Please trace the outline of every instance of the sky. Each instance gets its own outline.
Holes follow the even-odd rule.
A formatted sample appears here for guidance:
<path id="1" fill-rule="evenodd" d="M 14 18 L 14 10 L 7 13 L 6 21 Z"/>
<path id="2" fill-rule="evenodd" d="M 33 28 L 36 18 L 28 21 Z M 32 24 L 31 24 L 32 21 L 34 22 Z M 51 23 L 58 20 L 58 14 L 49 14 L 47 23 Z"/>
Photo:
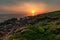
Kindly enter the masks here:
<path id="1" fill-rule="evenodd" d="M 33 9 L 36 13 L 43 13 L 53 11 L 60 10 L 60 0 L 0 0 L 0 14 L 3 13 L 3 14 L 7 13 L 10 14 L 10 13 L 19 14 L 17 13 L 22 14 L 22 13 L 25 14 L 30 15 Z"/>

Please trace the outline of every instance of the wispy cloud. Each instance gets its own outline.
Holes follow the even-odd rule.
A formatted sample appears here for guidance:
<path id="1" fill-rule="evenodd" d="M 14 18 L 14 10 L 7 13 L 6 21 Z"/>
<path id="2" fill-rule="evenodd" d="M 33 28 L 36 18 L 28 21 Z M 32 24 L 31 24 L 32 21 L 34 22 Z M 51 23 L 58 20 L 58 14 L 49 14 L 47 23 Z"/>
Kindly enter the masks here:
<path id="1" fill-rule="evenodd" d="M 0 0 L 0 12 L 3 11 L 8 11 L 21 12 L 25 12 L 31 9 L 35 9 L 36 10 L 48 12 L 49 11 L 60 10 L 60 0 Z"/>

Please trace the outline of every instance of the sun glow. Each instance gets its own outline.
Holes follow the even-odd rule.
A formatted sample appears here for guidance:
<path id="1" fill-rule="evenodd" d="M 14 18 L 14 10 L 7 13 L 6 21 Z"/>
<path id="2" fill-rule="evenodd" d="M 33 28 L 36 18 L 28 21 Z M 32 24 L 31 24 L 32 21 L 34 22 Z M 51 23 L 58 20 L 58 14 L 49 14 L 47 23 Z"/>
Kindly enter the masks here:
<path id="1" fill-rule="evenodd" d="M 32 14 L 34 17 L 35 13 L 35 10 L 32 10 Z"/>

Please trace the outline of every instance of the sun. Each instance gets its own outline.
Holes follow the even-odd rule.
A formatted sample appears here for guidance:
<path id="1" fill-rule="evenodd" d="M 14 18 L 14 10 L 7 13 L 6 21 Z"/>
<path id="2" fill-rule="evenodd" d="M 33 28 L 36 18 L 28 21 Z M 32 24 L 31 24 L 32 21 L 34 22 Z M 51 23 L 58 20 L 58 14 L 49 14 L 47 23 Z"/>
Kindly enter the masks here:
<path id="1" fill-rule="evenodd" d="M 33 16 L 35 15 L 35 10 L 33 10 L 31 11 Z"/>

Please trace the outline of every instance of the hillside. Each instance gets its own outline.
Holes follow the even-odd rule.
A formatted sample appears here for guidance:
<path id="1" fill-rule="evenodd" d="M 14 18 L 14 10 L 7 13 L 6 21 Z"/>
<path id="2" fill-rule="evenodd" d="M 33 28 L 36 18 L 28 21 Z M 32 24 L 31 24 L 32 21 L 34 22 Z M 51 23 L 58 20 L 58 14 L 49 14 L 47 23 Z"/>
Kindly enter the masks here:
<path id="1" fill-rule="evenodd" d="M 22 18 L 19 19 L 15 18 L 9 19 L 5 21 L 2 23 L 0 23 L 0 40 L 60 40 L 60 11 L 53 11 L 55 12 L 44 13 L 46 14 L 41 14 L 34 16 L 29 16 Z"/>

